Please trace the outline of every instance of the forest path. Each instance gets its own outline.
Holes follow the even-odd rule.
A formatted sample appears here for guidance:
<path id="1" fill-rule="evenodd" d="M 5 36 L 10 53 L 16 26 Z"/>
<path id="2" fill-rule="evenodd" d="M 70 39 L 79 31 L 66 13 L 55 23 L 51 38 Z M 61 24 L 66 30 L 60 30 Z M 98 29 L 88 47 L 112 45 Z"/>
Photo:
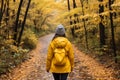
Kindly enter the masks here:
<path id="1" fill-rule="evenodd" d="M 49 34 L 51 35 L 44 36 L 39 39 L 39 42 L 35 50 L 31 51 L 31 59 L 30 59 L 27 61 L 23 63 L 22 64 L 22 65 L 15 69 L 12 73 L 8 75 L 10 77 L 8 78 L 0 79 L 1 80 L 53 80 L 52 74 L 51 73 L 47 73 L 45 69 L 46 57 L 47 49 L 48 45 L 54 34 Z M 68 80 L 117 80 L 112 77 L 112 73 L 113 71 L 104 67 L 95 60 L 89 56 L 87 54 L 83 53 L 77 49 L 78 48 L 73 45 L 75 53 L 75 67 L 72 73 L 70 73 Z"/>

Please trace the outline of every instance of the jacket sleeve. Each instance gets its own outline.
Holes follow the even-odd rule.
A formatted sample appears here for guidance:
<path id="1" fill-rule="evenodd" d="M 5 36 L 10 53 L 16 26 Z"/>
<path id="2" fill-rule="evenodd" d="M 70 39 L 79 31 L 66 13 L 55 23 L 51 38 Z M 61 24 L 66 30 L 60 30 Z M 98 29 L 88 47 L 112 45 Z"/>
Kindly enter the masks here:
<path id="1" fill-rule="evenodd" d="M 48 48 L 47 56 L 46 65 L 46 70 L 49 71 L 51 66 L 51 62 L 53 57 L 53 52 L 51 44 L 50 44 Z"/>
<path id="2" fill-rule="evenodd" d="M 73 48 L 71 43 L 69 41 L 69 52 L 68 56 L 70 61 L 71 67 L 71 72 L 73 70 L 74 64 L 74 53 Z"/>

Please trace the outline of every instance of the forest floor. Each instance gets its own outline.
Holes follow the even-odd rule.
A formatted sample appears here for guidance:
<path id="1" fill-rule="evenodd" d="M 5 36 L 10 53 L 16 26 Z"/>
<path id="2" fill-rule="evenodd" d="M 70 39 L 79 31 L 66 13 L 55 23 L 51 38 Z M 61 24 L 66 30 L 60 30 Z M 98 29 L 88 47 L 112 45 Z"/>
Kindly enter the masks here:
<path id="1" fill-rule="evenodd" d="M 28 60 L 24 62 L 16 68 L 10 73 L 6 75 L 3 75 L 0 79 L 1 80 L 53 80 L 52 74 L 51 73 L 47 73 L 45 69 L 46 57 L 47 53 L 47 49 L 48 45 L 54 34 L 49 34 L 51 35 L 44 36 L 39 39 L 39 42 L 36 48 L 37 49 L 35 49 L 30 52 L 31 58 Z M 116 79 L 114 73 L 116 73 L 114 68 L 111 67 L 111 64 L 110 66 L 106 66 L 98 62 L 96 58 L 95 60 L 95 57 L 92 57 L 87 54 L 84 53 L 79 50 L 78 49 L 78 48 L 73 45 L 75 53 L 75 66 L 73 72 L 70 73 L 68 79 L 69 80 L 120 80 L 120 79 Z M 120 78 L 120 75 L 119 76 Z"/>

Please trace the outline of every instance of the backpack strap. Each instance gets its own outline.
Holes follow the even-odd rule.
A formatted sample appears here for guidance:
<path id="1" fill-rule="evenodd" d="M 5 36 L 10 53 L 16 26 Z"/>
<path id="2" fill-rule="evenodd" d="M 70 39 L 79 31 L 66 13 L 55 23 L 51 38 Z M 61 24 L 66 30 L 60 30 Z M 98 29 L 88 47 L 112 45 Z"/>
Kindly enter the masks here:
<path id="1" fill-rule="evenodd" d="M 64 55 L 67 56 L 68 55 L 68 51 L 66 49 L 68 42 L 67 42 L 65 47 L 64 48 L 66 54 Z"/>

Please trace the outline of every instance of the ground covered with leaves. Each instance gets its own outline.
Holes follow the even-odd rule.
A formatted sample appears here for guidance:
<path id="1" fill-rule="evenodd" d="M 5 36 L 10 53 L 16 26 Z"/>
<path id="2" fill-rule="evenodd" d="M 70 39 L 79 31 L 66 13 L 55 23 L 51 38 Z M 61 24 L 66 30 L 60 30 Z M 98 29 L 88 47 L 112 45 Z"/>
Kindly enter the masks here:
<path id="1" fill-rule="evenodd" d="M 44 36 L 39 39 L 39 42 L 36 48 L 32 51 L 30 53 L 31 56 L 29 60 L 26 61 L 13 70 L 12 72 L 5 75 L 2 75 L 0 79 L 1 80 L 53 80 L 52 74 L 51 73 L 47 73 L 45 69 L 46 57 L 47 49 L 48 45 L 54 34 L 49 34 L 51 35 Z M 116 78 L 115 77 L 114 73 L 116 73 L 114 68 L 113 68 L 110 66 L 105 67 L 104 65 L 100 63 L 93 57 L 89 56 L 89 55 L 84 53 L 80 51 L 73 45 L 75 53 L 75 66 L 73 72 L 70 73 L 68 79 L 69 80 L 120 80 Z"/>

